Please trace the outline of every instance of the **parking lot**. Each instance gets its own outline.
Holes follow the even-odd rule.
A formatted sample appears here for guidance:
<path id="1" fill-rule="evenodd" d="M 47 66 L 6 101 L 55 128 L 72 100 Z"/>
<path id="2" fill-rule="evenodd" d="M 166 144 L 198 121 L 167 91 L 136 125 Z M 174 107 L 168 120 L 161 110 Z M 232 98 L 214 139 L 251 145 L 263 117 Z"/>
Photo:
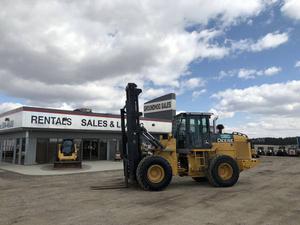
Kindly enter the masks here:
<path id="1" fill-rule="evenodd" d="M 241 173 L 239 182 L 232 188 L 213 188 L 207 183 L 197 183 L 188 177 L 183 178 L 174 177 L 172 183 L 164 192 L 146 192 L 135 187 L 124 189 L 91 190 L 91 186 L 112 185 L 120 183 L 122 179 L 122 171 L 116 171 L 96 172 L 54 176 L 28 176 L 0 170 L 0 225 L 17 224 L 43 225 L 62 224 L 66 225 L 85 224 L 118 225 L 167 224 L 189 225 L 196 224 L 284 224 L 293 225 L 299 224 L 300 218 L 300 158 L 284 157 L 262 157 L 260 166 Z"/>

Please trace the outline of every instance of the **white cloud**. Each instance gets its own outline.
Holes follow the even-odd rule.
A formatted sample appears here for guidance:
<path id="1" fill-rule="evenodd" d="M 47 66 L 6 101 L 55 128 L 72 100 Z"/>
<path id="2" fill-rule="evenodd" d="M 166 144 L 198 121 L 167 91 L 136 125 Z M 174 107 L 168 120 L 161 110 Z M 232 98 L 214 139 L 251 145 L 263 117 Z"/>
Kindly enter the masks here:
<path id="1" fill-rule="evenodd" d="M 258 72 L 256 70 L 250 69 L 245 69 L 243 68 L 239 70 L 238 73 L 238 77 L 244 79 L 254 79 Z"/>
<path id="2" fill-rule="evenodd" d="M 298 68 L 300 67 L 300 60 L 295 63 L 295 67 Z"/>
<path id="3" fill-rule="evenodd" d="M 192 91 L 198 88 L 204 87 L 206 84 L 206 82 L 203 78 L 199 77 L 193 77 L 188 79 L 184 78 L 180 81 L 177 87 L 171 88 L 164 88 L 165 92 L 174 92 L 178 95 L 180 95 L 187 91 Z"/>
<path id="4" fill-rule="evenodd" d="M 161 96 L 168 93 L 166 92 L 169 91 L 162 88 L 158 88 L 160 89 L 156 88 L 156 89 L 152 88 L 148 88 L 144 91 L 143 89 L 142 95 L 148 98 L 149 99 L 155 98 Z"/>
<path id="5" fill-rule="evenodd" d="M 4 103 L 0 103 L 0 113 L 1 113 L 17 108 L 23 106 L 19 103 L 11 102 L 2 102 Z"/>
<path id="6" fill-rule="evenodd" d="M 205 93 L 206 93 L 206 89 L 203 89 L 199 91 L 193 91 L 192 94 L 192 100 L 194 101 L 195 100 L 200 96 Z"/>
<path id="7" fill-rule="evenodd" d="M 299 97 L 300 89 L 300 81 L 289 81 L 285 83 L 266 84 L 259 86 L 254 86 L 243 89 L 228 89 L 213 95 L 213 98 L 217 99 L 217 103 L 213 112 L 220 115 L 221 119 L 233 117 L 238 113 L 243 113 L 244 117 L 248 117 L 248 119 L 244 119 L 241 121 L 236 121 L 235 126 L 226 126 L 226 131 L 230 132 L 233 131 L 240 131 L 252 137 L 264 137 L 268 136 L 273 137 L 280 137 L 295 136 L 299 135 L 300 119 L 299 120 L 300 108 L 300 101 Z"/>
<path id="8" fill-rule="evenodd" d="M 298 116 L 300 112 L 300 100 L 299 96 L 300 90 L 300 81 L 289 81 L 285 83 L 266 84 L 259 86 L 254 86 L 243 89 L 229 89 L 216 93 L 212 97 L 218 100 L 216 107 L 216 109 L 225 112 L 233 113 L 240 112 L 244 112 L 270 116 L 277 115 L 292 117 Z"/>
<path id="9" fill-rule="evenodd" d="M 278 67 L 272 66 L 274 67 L 267 68 L 264 72 L 264 74 L 268 76 L 272 76 L 282 71 L 283 70 L 279 67 Z"/>
<path id="10" fill-rule="evenodd" d="M 215 79 L 220 80 L 227 77 L 237 77 L 243 79 L 254 79 L 259 76 L 272 76 L 277 74 L 282 71 L 282 68 L 280 67 L 273 66 L 263 70 L 259 70 L 253 69 L 243 68 L 226 71 L 220 71 L 219 75 L 216 77 L 215 78 Z"/>
<path id="11" fill-rule="evenodd" d="M 222 79 L 227 77 L 231 77 L 235 76 L 235 71 L 233 70 L 227 71 L 221 70 L 223 71 L 220 71 L 218 76 L 214 77 L 214 79 L 218 80 L 222 80 Z"/>
<path id="12" fill-rule="evenodd" d="M 279 33 L 275 32 L 277 33 L 268 33 L 267 35 L 260 39 L 255 43 L 251 46 L 252 51 L 256 52 L 261 51 L 265 49 L 275 48 L 282 44 L 287 42 L 289 38 L 288 34 L 286 33 Z"/>
<path id="13" fill-rule="evenodd" d="M 201 78 L 197 77 L 199 78 L 193 77 L 195 78 L 191 78 L 182 82 L 182 86 L 187 89 L 191 90 L 199 87 L 203 87 L 204 86 L 206 82 Z"/>
<path id="14" fill-rule="evenodd" d="M 299 135 L 300 119 L 296 117 L 294 118 L 288 118 L 280 116 L 274 116 L 272 117 L 261 117 L 255 120 L 250 122 L 246 122 L 242 124 L 238 125 L 234 127 L 230 126 L 226 127 L 225 128 L 227 132 L 238 131 L 246 134 L 250 137 L 254 138 L 259 137 L 288 137 L 297 136 Z"/>
<path id="15" fill-rule="evenodd" d="M 296 20 L 300 20 L 300 16 L 299 11 L 300 13 L 300 1 L 298 0 L 285 0 L 283 5 L 281 9 L 281 10 L 283 13 L 285 15 L 291 18 Z"/>
<path id="16" fill-rule="evenodd" d="M 275 48 L 285 43 L 289 40 L 289 36 L 288 33 L 280 33 L 277 31 L 275 32 L 266 34 L 266 35 L 260 38 L 256 41 L 254 41 L 251 39 L 245 39 L 238 41 L 232 41 L 228 40 L 232 43 L 232 50 L 235 51 L 241 51 L 258 52 L 269 49 Z"/>
<path id="17" fill-rule="evenodd" d="M 218 116 L 218 118 L 223 119 L 228 118 L 232 118 L 234 116 L 234 112 L 228 112 L 213 108 L 212 108 L 208 111 L 214 114 L 216 116 Z"/>
<path id="18" fill-rule="evenodd" d="M 216 40 L 218 36 L 222 35 L 226 27 L 248 21 L 268 7 L 272 2 L 264 0 L 243 1 L 237 0 L 224 0 L 221 5 L 219 0 L 173 1 L 122 1 L 116 0 L 108 1 L 36 1 L 30 4 L 20 0 L 12 1 L 4 0 L 1 5 L 0 14 L 0 72 L 1 80 L 7 81 L 10 85 L 1 82 L 1 93 L 6 95 L 24 99 L 26 104 L 56 107 L 68 107 L 89 106 L 99 111 L 116 112 L 123 104 L 124 88 L 127 82 L 136 82 L 143 88 L 149 89 L 148 94 L 154 97 L 156 93 L 150 89 L 158 89 L 162 93 L 171 89 L 182 91 L 181 84 L 188 69 L 189 64 L 197 60 L 208 59 L 220 59 L 231 53 L 228 46 L 219 44 Z M 212 29 L 207 26 L 211 20 L 219 24 L 218 29 Z M 186 30 L 196 25 L 202 28 L 191 32 Z M 192 86 L 200 85 L 192 81 Z"/>

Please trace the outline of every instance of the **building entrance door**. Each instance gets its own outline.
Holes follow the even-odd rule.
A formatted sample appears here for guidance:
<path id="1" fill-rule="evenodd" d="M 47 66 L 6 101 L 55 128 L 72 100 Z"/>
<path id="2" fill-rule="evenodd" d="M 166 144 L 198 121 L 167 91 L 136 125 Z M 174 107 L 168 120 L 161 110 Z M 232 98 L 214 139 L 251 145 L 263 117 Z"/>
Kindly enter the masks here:
<path id="1" fill-rule="evenodd" d="M 82 153 L 83 160 L 98 160 L 99 158 L 99 141 L 97 140 L 88 139 L 84 139 L 83 142 L 83 155 Z"/>
<path id="2" fill-rule="evenodd" d="M 47 163 L 48 161 L 47 157 L 48 147 L 48 139 L 37 138 L 39 139 L 37 139 L 36 154 L 36 162 L 39 163 Z"/>
<path id="3" fill-rule="evenodd" d="M 103 141 L 100 141 L 99 156 L 99 160 L 107 160 L 107 142 Z"/>
<path id="4" fill-rule="evenodd" d="M 16 144 L 15 157 L 15 161 L 12 163 L 18 164 L 20 160 L 21 154 L 21 143 L 20 138 L 17 138 L 16 140 Z"/>

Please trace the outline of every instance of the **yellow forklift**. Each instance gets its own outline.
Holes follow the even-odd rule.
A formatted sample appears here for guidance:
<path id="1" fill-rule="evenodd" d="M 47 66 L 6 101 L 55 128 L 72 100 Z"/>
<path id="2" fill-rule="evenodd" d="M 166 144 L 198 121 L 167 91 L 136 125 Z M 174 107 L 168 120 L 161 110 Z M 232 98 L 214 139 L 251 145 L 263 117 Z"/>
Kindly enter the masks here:
<path id="1" fill-rule="evenodd" d="M 137 182 L 142 189 L 152 191 L 158 191 L 162 190 L 168 186 L 172 180 L 172 176 L 189 176 L 197 182 L 208 180 L 211 185 L 217 187 L 229 187 L 234 185 L 238 181 L 240 172 L 253 167 L 258 163 L 257 159 L 252 158 L 250 142 L 247 136 L 238 132 L 230 133 L 223 133 L 223 125 L 211 126 L 210 122 L 212 115 L 211 113 L 180 113 L 174 119 L 172 127 L 172 133 L 165 137 L 161 137 L 159 140 L 153 136 L 144 128 L 140 122 L 140 116 L 143 114 L 139 112 L 138 96 L 142 91 L 133 83 L 129 83 L 126 88 L 126 104 L 121 110 L 121 122 L 123 150 L 122 154 L 124 166 L 125 185 Z M 150 144 L 151 148 L 146 149 L 141 147 L 143 142 Z"/>

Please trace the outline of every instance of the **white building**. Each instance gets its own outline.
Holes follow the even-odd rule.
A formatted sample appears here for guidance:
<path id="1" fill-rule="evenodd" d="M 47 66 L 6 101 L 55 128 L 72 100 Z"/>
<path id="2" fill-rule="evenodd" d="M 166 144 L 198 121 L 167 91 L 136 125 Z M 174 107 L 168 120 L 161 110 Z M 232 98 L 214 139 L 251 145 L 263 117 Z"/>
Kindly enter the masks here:
<path id="1" fill-rule="evenodd" d="M 0 114 L 0 162 L 3 161 L 18 164 L 29 165 L 39 163 L 49 163 L 53 162 L 56 152 L 58 144 L 64 139 L 73 139 L 80 147 L 82 160 L 113 160 L 116 152 L 121 150 L 121 140 L 120 117 L 119 115 L 97 113 L 89 113 L 78 111 L 74 111 L 29 107 L 25 106 Z M 141 123 L 153 134 L 166 134 L 171 132 L 172 126 L 171 121 L 159 119 L 141 118 Z"/>

